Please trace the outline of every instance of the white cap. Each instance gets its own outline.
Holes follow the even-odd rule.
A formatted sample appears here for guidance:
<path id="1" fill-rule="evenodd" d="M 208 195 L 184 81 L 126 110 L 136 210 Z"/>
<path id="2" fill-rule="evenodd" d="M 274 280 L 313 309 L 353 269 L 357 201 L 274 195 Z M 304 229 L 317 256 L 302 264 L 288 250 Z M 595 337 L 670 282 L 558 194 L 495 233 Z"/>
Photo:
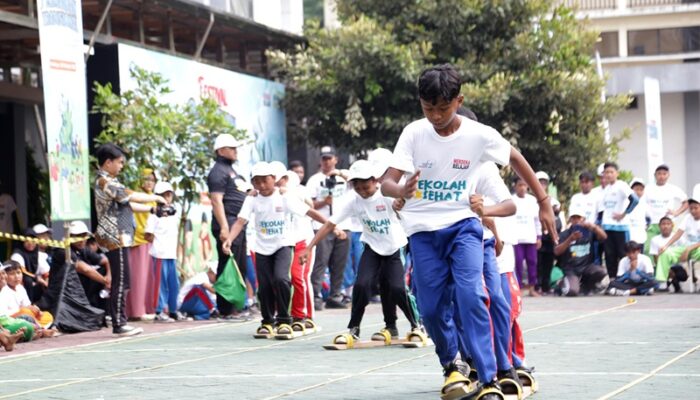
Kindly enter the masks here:
<path id="1" fill-rule="evenodd" d="M 692 196 L 689 197 L 689 201 L 700 202 L 700 183 L 695 185 L 692 192 Z"/>
<path id="2" fill-rule="evenodd" d="M 644 181 L 640 178 L 639 177 L 635 177 L 631 180 L 630 185 L 630 187 L 632 187 L 637 184 L 641 184 L 642 186 L 646 186 L 645 185 Z"/>
<path id="3" fill-rule="evenodd" d="M 208 264 L 208 269 L 215 274 L 217 273 L 218 267 L 218 261 L 214 260 L 215 261 L 209 261 Z"/>
<path id="4" fill-rule="evenodd" d="M 535 175 L 538 180 L 543 180 L 550 181 L 550 177 L 549 176 L 546 172 L 542 171 L 538 171 Z"/>
<path id="5" fill-rule="evenodd" d="M 300 185 L 301 183 L 298 175 L 296 172 L 289 170 L 290 171 L 286 171 L 285 175 L 287 178 L 287 188 L 294 188 Z"/>
<path id="6" fill-rule="evenodd" d="M 349 170 L 349 180 L 358 179 L 367 179 L 375 177 L 375 165 L 371 162 L 367 160 L 356 160 L 351 166 Z"/>
<path id="7" fill-rule="evenodd" d="M 53 231 L 45 225 L 43 224 L 37 224 L 33 226 L 32 229 L 36 235 L 44 234 L 45 233 L 49 233 Z"/>
<path id="8" fill-rule="evenodd" d="M 251 177 L 262 176 L 277 176 L 272 166 L 268 163 L 264 161 L 260 161 L 254 165 L 251 170 Z"/>
<path id="9" fill-rule="evenodd" d="M 598 166 L 597 171 L 597 175 L 599 176 L 603 176 L 605 167 L 605 165 L 606 164 L 602 163 Z"/>
<path id="10" fill-rule="evenodd" d="M 391 161 L 393 157 L 393 154 L 390 150 L 382 148 L 378 148 L 369 153 L 368 160 L 375 165 L 375 169 L 376 177 L 381 177 L 386 171 L 389 167 Z"/>
<path id="11" fill-rule="evenodd" d="M 570 208 L 569 213 L 569 217 L 576 216 L 585 217 L 585 211 L 583 208 L 575 206 L 574 206 Z"/>
<path id="12" fill-rule="evenodd" d="M 287 169 L 286 167 L 282 162 L 278 161 L 273 161 L 269 163 L 270 168 L 274 171 L 274 175 L 277 182 L 278 181 L 286 175 Z"/>
<path id="13" fill-rule="evenodd" d="M 221 134 L 216 137 L 214 145 L 214 151 L 222 148 L 229 147 L 237 148 L 244 144 L 243 142 L 236 139 L 230 134 Z"/>
<path id="14" fill-rule="evenodd" d="M 165 193 L 169 191 L 174 192 L 173 186 L 168 182 L 162 181 L 158 181 L 160 182 L 157 182 L 154 188 L 154 193 L 158 195 L 164 194 Z"/>
<path id="15" fill-rule="evenodd" d="M 70 225 L 70 234 L 73 235 L 87 235 L 91 234 L 91 233 L 86 224 L 82 221 L 73 221 Z"/>

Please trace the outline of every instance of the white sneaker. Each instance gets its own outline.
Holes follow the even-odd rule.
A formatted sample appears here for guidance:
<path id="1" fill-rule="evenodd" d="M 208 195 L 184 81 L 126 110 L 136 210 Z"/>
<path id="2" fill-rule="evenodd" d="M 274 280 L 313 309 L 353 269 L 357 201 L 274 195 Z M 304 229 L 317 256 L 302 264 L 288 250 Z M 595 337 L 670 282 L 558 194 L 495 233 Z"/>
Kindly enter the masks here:
<path id="1" fill-rule="evenodd" d="M 143 332 L 143 329 L 139 327 L 134 327 L 127 325 L 123 325 L 123 326 L 113 329 L 113 333 L 119 336 L 124 337 L 137 335 Z"/>
<path id="2" fill-rule="evenodd" d="M 171 323 L 176 321 L 170 317 L 166 314 L 166 313 L 162 312 L 157 314 L 156 315 L 153 321 L 156 323 Z"/>
<path id="3" fill-rule="evenodd" d="M 649 289 L 646 293 L 647 296 L 653 295 L 654 293 L 654 288 L 650 288 L 652 289 Z"/>
<path id="4" fill-rule="evenodd" d="M 609 288 L 607 292 L 608 295 L 615 296 L 617 295 L 617 289 L 615 288 Z"/>

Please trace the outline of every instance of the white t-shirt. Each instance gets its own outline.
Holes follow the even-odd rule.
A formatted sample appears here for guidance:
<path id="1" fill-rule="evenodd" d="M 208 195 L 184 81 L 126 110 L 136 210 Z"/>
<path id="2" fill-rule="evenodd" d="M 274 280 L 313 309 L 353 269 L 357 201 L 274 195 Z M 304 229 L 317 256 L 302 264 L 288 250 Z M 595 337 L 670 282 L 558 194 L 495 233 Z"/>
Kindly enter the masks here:
<path id="1" fill-rule="evenodd" d="M 203 272 L 200 272 L 185 281 L 182 285 L 178 294 L 177 303 L 178 309 L 183 304 L 184 299 L 193 287 L 198 285 L 202 285 L 206 283 L 210 283 L 207 271 Z M 205 290 L 212 303 L 216 304 L 216 298 L 214 294 L 207 290 Z"/>
<path id="2" fill-rule="evenodd" d="M 12 197 L 8 194 L 0 194 L 0 232 L 12 233 L 14 230 L 12 215 L 17 209 L 16 205 Z"/>
<path id="3" fill-rule="evenodd" d="M 37 275 L 41 276 L 50 272 L 50 265 L 48 261 L 49 257 L 47 253 L 43 251 L 39 251 L 38 254 L 38 264 L 36 274 Z"/>
<path id="4" fill-rule="evenodd" d="M 606 186 L 603 191 L 601 204 L 603 213 L 602 225 L 604 229 L 621 231 L 629 229 L 629 216 L 626 215 L 621 221 L 616 221 L 613 217 L 613 213 L 623 213 L 628 206 L 629 202 L 628 198 L 633 192 L 627 183 L 621 180 L 617 180 L 614 184 Z"/>
<path id="5" fill-rule="evenodd" d="M 643 254 L 639 254 L 638 259 L 637 270 L 641 271 L 650 275 L 654 275 L 654 269 L 653 264 L 650 258 Z M 630 267 L 630 261 L 629 257 L 624 257 L 619 262 L 617 275 L 618 277 L 629 271 Z"/>
<path id="6" fill-rule="evenodd" d="M 650 242 L 649 253 L 651 255 L 658 255 L 660 248 L 665 246 L 668 242 L 672 236 L 672 234 L 667 237 L 663 237 L 662 235 L 658 235 L 653 237 Z M 672 247 L 679 245 L 678 240 Z"/>
<path id="7" fill-rule="evenodd" d="M 416 232 L 433 231 L 445 228 L 463 219 L 476 217 L 469 206 L 469 196 L 474 193 L 476 182 L 474 174 L 480 164 L 487 161 L 505 164 L 509 163 L 511 146 L 497 131 L 490 127 L 460 116 L 461 124 L 457 131 L 446 137 L 440 136 L 427 119 L 416 120 L 405 127 L 395 148 L 391 166 L 407 173 L 412 173 L 417 170 L 421 171 L 415 198 L 408 199 L 401 213 L 403 226 L 409 236 Z"/>
<path id="8" fill-rule="evenodd" d="M 515 223 L 512 227 L 513 232 L 518 244 L 532 244 L 536 243 L 538 237 L 541 233 L 541 226 L 539 218 L 539 207 L 536 198 L 528 193 L 523 198 L 513 195 L 512 198 L 516 205 L 517 209 L 515 216 Z"/>
<path id="9" fill-rule="evenodd" d="M 682 225 L 684 233 L 683 237 L 685 246 L 690 245 L 700 242 L 700 220 L 695 220 L 689 213 L 686 217 Z"/>
<path id="10" fill-rule="evenodd" d="M 569 210 L 577 209 L 582 211 L 584 219 L 591 223 L 595 223 L 597 218 L 597 212 L 600 199 L 600 191 L 595 191 L 591 190 L 587 195 L 581 192 L 574 195 L 571 198 Z"/>
<path id="11" fill-rule="evenodd" d="M 282 196 L 277 189 L 269 196 L 258 195 L 246 197 L 238 217 L 250 221 L 250 215 L 255 215 L 255 252 L 264 255 L 272 255 L 283 246 L 294 246 L 296 243 L 290 232 L 288 213 L 293 213 L 301 216 L 307 213 L 310 207 L 293 196 Z"/>
<path id="12" fill-rule="evenodd" d="M 688 199 L 686 193 L 678 187 L 672 184 L 667 183 L 663 186 L 659 186 L 655 183 L 651 183 L 645 189 L 645 193 L 644 197 L 649 208 L 649 214 L 652 224 L 658 224 L 661 218 L 669 214 L 669 211 L 674 211 L 678 209 L 682 203 Z"/>
<path id="13" fill-rule="evenodd" d="M 27 307 L 31 305 L 31 302 L 25 289 L 22 285 L 17 285 L 14 290 L 7 285 L 5 285 L 0 292 L 0 316 L 5 315 L 10 316 L 19 311 L 21 307 Z"/>
<path id="14" fill-rule="evenodd" d="M 481 164 L 477 169 L 475 173 L 477 182 L 475 190 L 475 194 L 480 194 L 484 196 L 484 205 L 495 205 L 511 199 L 511 195 L 508 188 L 503 181 L 500 175 L 498 168 L 495 163 L 489 161 Z M 494 235 L 488 228 L 484 227 L 484 240 L 491 239 Z M 502 233 L 497 228 L 499 235 Z"/>
<path id="15" fill-rule="evenodd" d="M 327 176 L 321 172 L 318 172 L 310 177 L 306 184 L 306 188 L 312 199 L 319 201 L 331 194 L 333 198 L 333 204 L 332 208 L 326 205 L 316 210 L 326 218 L 330 218 L 331 211 L 335 212 L 335 209 L 341 206 L 340 202 L 343 197 L 348 191 L 348 183 L 341 177 L 336 175 L 336 184 L 331 193 L 328 188 L 324 187 Z M 345 230 L 350 230 L 350 221 L 348 220 L 338 225 L 338 229 Z M 316 221 L 312 221 L 313 230 L 318 230 L 323 225 Z"/>
<path id="16" fill-rule="evenodd" d="M 514 249 L 512 244 L 504 243 L 504 245 L 501 254 L 497 258 L 497 264 L 499 269 L 499 273 L 502 274 L 514 271 L 515 263 Z"/>
<path id="17" fill-rule="evenodd" d="M 640 243 L 645 243 L 647 239 L 647 227 L 646 218 L 648 215 L 648 206 L 644 195 L 642 197 L 637 205 L 629 215 L 630 240 Z"/>
<path id="18" fill-rule="evenodd" d="M 152 257 L 160 259 L 177 259 L 178 234 L 180 217 L 178 213 L 172 216 L 164 216 L 159 218 L 153 214 L 149 214 L 144 232 L 149 233 L 154 235 L 154 239 L 151 247 L 149 253 Z"/>
<path id="19" fill-rule="evenodd" d="M 306 241 L 308 243 L 314 238 L 314 232 L 312 224 L 312 219 L 306 215 L 301 216 L 291 213 L 288 214 L 290 225 L 290 235 L 294 238 L 294 242 Z M 310 199 L 306 190 L 302 187 L 296 187 L 288 190 L 285 196 L 292 196 L 303 202 Z"/>
<path id="20" fill-rule="evenodd" d="M 342 207 L 338 209 L 329 220 L 334 224 L 355 215 L 362 224 L 362 232 L 360 240 L 365 243 L 378 254 L 385 256 L 391 255 L 407 244 L 406 235 L 392 207 L 393 199 L 383 196 L 378 188 L 374 195 L 365 200 L 354 191 L 348 194 L 349 201 L 344 202 Z"/>

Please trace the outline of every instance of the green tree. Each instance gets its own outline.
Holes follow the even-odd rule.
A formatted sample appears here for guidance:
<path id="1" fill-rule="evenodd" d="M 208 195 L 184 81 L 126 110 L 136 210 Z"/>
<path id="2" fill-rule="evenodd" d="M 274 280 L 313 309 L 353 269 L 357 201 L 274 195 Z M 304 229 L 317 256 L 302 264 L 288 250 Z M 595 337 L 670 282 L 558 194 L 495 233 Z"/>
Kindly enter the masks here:
<path id="1" fill-rule="evenodd" d="M 482 122 L 496 128 L 520 150 L 536 169 L 546 170 L 553 178 L 561 196 L 566 197 L 574 191 L 578 173 L 616 155 L 620 135 L 609 144 L 605 143 L 603 121 L 623 109 L 629 100 L 626 96 L 609 97 L 603 104 L 599 97 L 604 84 L 591 61 L 597 34 L 576 18 L 572 10 L 545 0 L 437 0 L 380 2 L 369 0 L 339 0 L 338 5 L 343 26 L 336 32 L 324 32 L 311 28 L 307 30 L 308 46 L 286 55 L 272 54 L 274 69 L 288 85 L 291 100 L 302 106 L 311 97 L 310 93 L 334 93 L 324 97 L 321 109 L 289 107 L 287 116 L 324 125 L 326 138 L 331 137 L 338 146 L 345 146 L 354 153 L 377 144 L 393 145 L 406 122 L 420 116 L 414 88 L 418 73 L 425 66 L 449 62 L 456 66 L 464 80 L 465 105 L 474 110 Z M 348 137 L 348 130 L 338 129 L 338 125 L 348 124 L 348 106 L 353 88 L 363 87 L 362 82 L 373 82 L 384 91 L 404 90 L 399 94 L 392 94 L 406 101 L 390 105 L 392 125 L 379 132 L 370 124 L 353 134 L 364 139 L 356 142 Z M 377 62 L 366 54 L 351 51 L 369 45 L 417 50 L 410 53 L 410 62 L 403 58 L 392 58 L 390 73 L 372 67 Z M 347 65 L 357 66 L 364 75 L 351 86 L 332 87 L 336 82 L 314 78 L 314 74 L 322 76 L 345 75 Z M 375 121 L 383 119 L 385 109 L 370 106 L 362 97 L 356 97 L 355 108 L 360 113 L 351 120 Z M 376 34 L 387 39 L 379 42 L 369 36 L 340 38 L 342 32 L 358 30 L 361 25 L 374 27 L 375 31 L 365 30 L 364 35 Z M 410 76 L 397 85 L 397 77 L 391 70 L 403 71 Z M 286 63 L 277 61 L 291 58 L 310 61 L 306 63 Z M 309 129 L 309 141 L 319 145 L 318 137 Z M 314 81 L 313 91 L 298 82 Z M 324 35 L 336 39 L 328 41 L 318 39 Z"/>
<path id="2" fill-rule="evenodd" d="M 170 92 L 168 81 L 160 74 L 134 66 L 130 70 L 131 77 L 137 81 L 136 88 L 119 94 L 113 92 L 111 84 L 94 83 L 95 100 L 92 112 L 102 114 L 102 131 L 95 139 L 96 145 L 111 142 L 121 146 L 127 153 L 128 160 L 120 177 L 127 187 L 136 188 L 140 187 L 141 171 L 146 168 L 153 168 L 160 179 L 170 182 L 176 190 L 176 200 L 182 211 L 179 237 L 183 237 L 182 233 L 191 207 L 198 199 L 213 159 L 213 143 L 217 135 L 227 133 L 241 139 L 246 137 L 245 131 L 235 128 L 225 117 L 214 100 L 206 98 L 192 99 L 185 105 L 174 104 L 163 101 Z"/>

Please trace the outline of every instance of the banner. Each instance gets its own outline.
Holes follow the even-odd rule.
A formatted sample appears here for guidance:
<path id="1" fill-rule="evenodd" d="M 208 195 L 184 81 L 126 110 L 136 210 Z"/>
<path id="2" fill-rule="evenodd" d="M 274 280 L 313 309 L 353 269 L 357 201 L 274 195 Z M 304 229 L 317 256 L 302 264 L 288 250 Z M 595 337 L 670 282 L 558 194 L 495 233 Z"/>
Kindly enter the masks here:
<path id="1" fill-rule="evenodd" d="M 659 81 L 657 79 L 644 77 L 644 87 L 645 109 L 647 158 L 648 170 L 648 182 L 655 182 L 654 174 L 656 167 L 663 163 L 662 129 L 661 114 Z"/>
<path id="2" fill-rule="evenodd" d="M 83 46 L 83 34 L 81 4 L 81 0 L 38 0 L 38 16 L 47 143 L 50 179 L 51 213 L 52 220 L 90 219 L 90 193 L 88 147 L 86 80 Z"/>
<path id="3" fill-rule="evenodd" d="M 118 49 L 119 71 L 119 84 L 122 92 L 136 88 L 136 81 L 130 77 L 130 67 L 136 65 L 147 70 L 160 73 L 168 82 L 168 87 L 173 91 L 166 96 L 165 100 L 174 104 L 185 104 L 198 101 L 201 97 L 213 98 L 235 127 L 246 131 L 251 143 L 238 149 L 238 164 L 236 168 L 241 174 L 247 175 L 251 165 L 259 161 L 271 161 L 276 160 L 287 164 L 287 151 L 285 114 L 280 104 L 285 89 L 283 84 L 260 78 L 137 47 L 119 44 Z"/>

